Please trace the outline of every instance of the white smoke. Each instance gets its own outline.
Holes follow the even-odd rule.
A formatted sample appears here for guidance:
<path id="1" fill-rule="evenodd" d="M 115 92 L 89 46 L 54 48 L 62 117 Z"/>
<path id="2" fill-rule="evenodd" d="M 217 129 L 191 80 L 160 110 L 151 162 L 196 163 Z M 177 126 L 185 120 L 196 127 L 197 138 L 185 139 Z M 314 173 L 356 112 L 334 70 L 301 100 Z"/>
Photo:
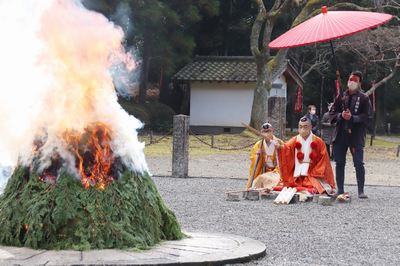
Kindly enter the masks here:
<path id="1" fill-rule="evenodd" d="M 126 165 L 137 171 L 148 171 L 143 152 L 144 144 L 137 140 L 137 129 L 142 128 L 142 123 L 137 119 L 127 114 L 118 103 L 112 81 L 110 60 L 133 70 L 137 67 L 134 59 L 124 52 L 121 42 L 124 32 L 101 14 L 88 10 L 77 0 L 20 0 L 14 1 L 0 0 L 0 35 L 3 39 L 0 43 L 0 66 L 1 70 L 0 101 L 0 162 L 4 165 L 15 165 L 20 155 L 23 164 L 28 164 L 34 141 L 40 133 L 46 131 L 48 138 L 43 150 L 43 158 L 50 158 L 55 149 L 65 162 L 69 163 L 73 172 L 74 158 L 67 151 L 65 142 L 59 137 L 66 129 L 83 134 L 85 128 L 92 123 L 103 122 L 112 126 L 115 133 L 112 145 L 113 153 L 121 157 Z M 121 74 L 113 68 L 114 75 Z"/>
<path id="2" fill-rule="evenodd" d="M 115 64 L 114 65 L 111 70 L 111 73 L 114 79 L 113 81 L 117 91 L 118 91 L 118 94 L 128 99 L 132 96 L 135 96 L 133 90 L 139 86 L 140 73 L 139 68 L 130 72 L 120 71 L 121 65 Z M 116 10 L 114 14 L 110 16 L 110 19 L 120 26 L 124 33 L 124 40 L 122 40 L 126 50 L 133 54 L 136 59 L 141 58 L 134 47 L 127 47 L 127 43 L 126 39 L 133 34 L 134 26 L 132 19 L 132 11 L 128 3 L 120 2 L 117 6 Z"/>
<path id="3" fill-rule="evenodd" d="M 5 187 L 9 178 L 11 177 L 13 167 L 11 166 L 5 167 L 0 164 L 0 195 L 2 194 Z"/>
<path id="4" fill-rule="evenodd" d="M 125 38 L 127 38 L 132 34 L 134 29 L 134 25 L 131 18 L 132 16 L 132 11 L 128 3 L 122 2 L 120 2 L 117 7 L 115 13 L 109 18 L 113 21 L 123 29 Z"/>

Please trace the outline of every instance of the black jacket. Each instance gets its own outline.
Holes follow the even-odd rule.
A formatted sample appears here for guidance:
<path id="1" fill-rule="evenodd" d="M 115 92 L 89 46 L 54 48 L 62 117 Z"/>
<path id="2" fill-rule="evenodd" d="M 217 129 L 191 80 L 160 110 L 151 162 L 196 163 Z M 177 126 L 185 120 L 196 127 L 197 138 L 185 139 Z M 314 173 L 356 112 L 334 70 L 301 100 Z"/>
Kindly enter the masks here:
<path id="1" fill-rule="evenodd" d="M 348 91 L 344 92 L 345 101 L 344 108 L 349 109 L 352 115 L 351 119 L 347 122 L 346 120 L 342 118 L 342 113 L 343 109 L 342 104 L 342 99 L 340 95 L 336 97 L 333 105 L 329 113 L 331 124 L 336 123 L 336 128 L 335 133 L 333 138 L 333 142 L 344 142 L 345 134 L 348 134 L 348 128 L 352 129 L 351 130 L 351 134 L 354 144 L 358 144 L 364 146 L 366 141 L 366 130 L 368 126 L 372 119 L 372 112 L 371 103 L 369 97 L 365 94 L 357 90 L 351 97 Z M 351 103 L 349 101 L 350 98 L 352 98 Z"/>

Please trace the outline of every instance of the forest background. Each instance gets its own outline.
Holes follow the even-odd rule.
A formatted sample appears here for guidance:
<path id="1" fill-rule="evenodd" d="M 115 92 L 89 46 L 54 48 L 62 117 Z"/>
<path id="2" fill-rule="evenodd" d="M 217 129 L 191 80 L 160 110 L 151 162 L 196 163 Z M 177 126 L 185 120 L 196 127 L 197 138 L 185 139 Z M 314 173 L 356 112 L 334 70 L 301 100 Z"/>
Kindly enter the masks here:
<path id="1" fill-rule="evenodd" d="M 100 12 L 125 31 L 124 47 L 132 51 L 140 63 L 134 77 L 128 77 L 138 83 L 115 83 L 116 86 L 127 86 L 134 97 L 120 97 L 120 103 L 125 110 L 145 123 L 143 131 L 168 132 L 172 127 L 172 119 L 175 114 L 189 114 L 189 93 L 186 86 L 171 80 L 172 76 L 184 66 L 193 61 L 196 55 L 227 56 L 255 56 L 258 65 L 264 63 L 270 66 L 280 56 L 287 58 L 305 80 L 303 91 L 303 113 L 311 103 L 317 107 L 317 114 L 321 117 L 327 110 L 328 103 L 333 102 L 335 95 L 335 73 L 329 43 L 322 43 L 283 50 L 270 50 L 265 48 L 270 42 L 302 21 L 318 13 L 322 6 L 327 6 L 331 10 L 352 10 L 382 12 L 392 14 L 395 18 L 382 26 L 346 37 L 334 41 L 342 81 L 345 91 L 349 72 L 358 69 L 365 73 L 362 89 L 370 95 L 375 90 L 376 111 L 374 122 L 369 128 L 370 134 L 374 129 L 378 134 L 387 133 L 389 122 L 391 126 L 391 133 L 400 134 L 400 72 L 395 71 L 400 64 L 400 51 L 399 26 L 400 4 L 393 0 L 361 0 L 357 1 L 313 0 L 280 0 L 273 1 L 249 0 L 82 0 L 83 4 L 89 9 Z M 296 86 L 288 86 L 287 97 L 287 117 L 288 127 L 296 127 L 296 122 L 302 113 L 294 113 Z M 276 15 L 272 20 L 265 19 L 269 10 Z M 262 90 L 268 98 L 268 87 L 261 87 Z M 378 85 L 371 88 L 372 80 Z M 264 19 L 261 24 L 260 17 Z"/>

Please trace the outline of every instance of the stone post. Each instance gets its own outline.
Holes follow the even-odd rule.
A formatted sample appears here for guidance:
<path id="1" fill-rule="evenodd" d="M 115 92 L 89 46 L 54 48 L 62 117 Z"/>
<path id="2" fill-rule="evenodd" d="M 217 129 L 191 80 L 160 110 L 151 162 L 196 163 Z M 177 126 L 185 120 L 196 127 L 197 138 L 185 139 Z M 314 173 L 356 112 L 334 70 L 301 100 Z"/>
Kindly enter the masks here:
<path id="1" fill-rule="evenodd" d="M 275 131 L 274 135 L 278 138 L 284 141 L 285 141 L 286 118 L 286 98 L 282 96 L 277 95 L 273 95 L 268 98 L 268 108 L 267 121 L 274 127 Z"/>
<path id="2" fill-rule="evenodd" d="M 175 115 L 173 118 L 173 147 L 172 170 L 172 177 L 181 178 L 186 178 L 188 175 L 188 167 L 189 145 L 189 127 L 190 117 L 185 115 Z"/>

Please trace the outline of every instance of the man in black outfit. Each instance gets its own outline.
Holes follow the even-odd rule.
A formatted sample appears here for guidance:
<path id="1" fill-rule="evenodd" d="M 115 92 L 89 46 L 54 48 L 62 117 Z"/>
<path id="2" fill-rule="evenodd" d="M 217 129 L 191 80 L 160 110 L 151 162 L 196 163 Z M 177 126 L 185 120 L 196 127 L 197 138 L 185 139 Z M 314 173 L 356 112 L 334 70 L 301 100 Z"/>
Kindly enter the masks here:
<path id="1" fill-rule="evenodd" d="M 332 107 L 329 112 L 331 124 L 337 123 L 332 145 L 335 156 L 336 170 L 337 195 L 344 193 L 344 176 L 347 151 L 350 147 L 356 174 L 359 198 L 369 198 L 364 194 L 365 172 L 363 157 L 363 151 L 366 140 L 366 129 L 372 119 L 372 112 L 371 103 L 369 97 L 360 91 L 362 80 L 362 73 L 359 71 L 355 71 L 350 74 L 348 82 L 349 89 L 344 94 L 344 103 L 342 103 L 342 97 L 337 96 Z M 351 133 L 348 132 L 351 128 Z"/>

